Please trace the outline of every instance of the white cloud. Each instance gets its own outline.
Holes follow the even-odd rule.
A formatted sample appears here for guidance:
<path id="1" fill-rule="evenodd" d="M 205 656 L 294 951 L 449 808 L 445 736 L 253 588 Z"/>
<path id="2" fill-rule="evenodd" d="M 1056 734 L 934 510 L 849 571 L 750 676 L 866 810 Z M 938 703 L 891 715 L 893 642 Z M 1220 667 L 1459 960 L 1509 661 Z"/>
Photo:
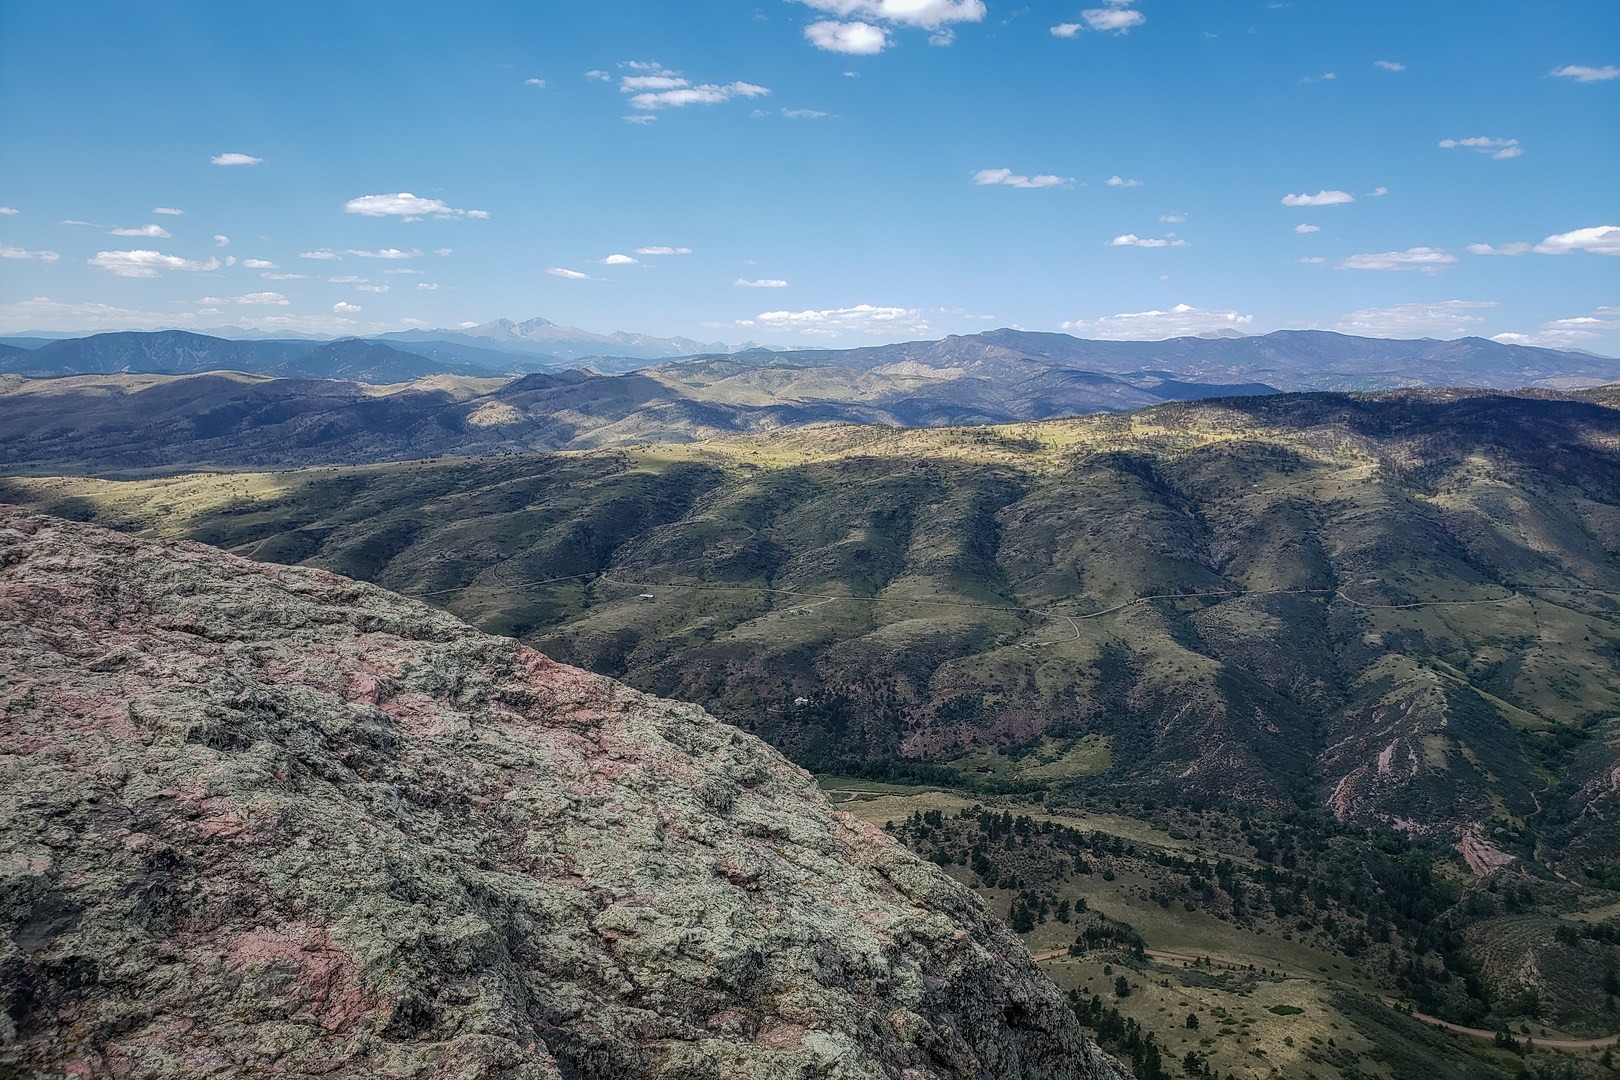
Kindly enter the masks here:
<path id="1" fill-rule="evenodd" d="M 1015 174 L 1009 169 L 983 169 L 973 174 L 972 181 L 975 185 L 998 185 L 1029 189 L 1068 187 L 1073 187 L 1074 179 L 1047 174 L 1031 176 Z"/>
<path id="2" fill-rule="evenodd" d="M 826 20 L 810 24 L 804 28 L 804 35 L 807 41 L 816 48 L 831 52 L 853 55 L 874 55 L 883 51 L 889 44 L 888 34 L 884 29 L 865 22 L 841 22 Z"/>
<path id="3" fill-rule="evenodd" d="M 1567 78 L 1584 83 L 1615 80 L 1620 78 L 1620 67 L 1609 65 L 1599 68 L 1576 65 L 1569 65 L 1549 72 L 1552 77 Z"/>
<path id="4" fill-rule="evenodd" d="M 49 262 L 57 262 L 60 257 L 57 252 L 46 250 L 40 250 L 32 251 L 14 247 L 0 245 L 0 259 L 23 260 L 33 260 Z"/>
<path id="5" fill-rule="evenodd" d="M 1094 31 L 1124 34 L 1146 22 L 1146 16 L 1114 0 L 1110 0 L 1110 7 L 1087 9 L 1081 12 L 1081 17 L 1089 28 Z"/>
<path id="6" fill-rule="evenodd" d="M 1303 257 L 1298 260 L 1299 263 L 1309 265 L 1321 265 L 1327 262 L 1326 258 L 1322 257 Z"/>
<path id="7" fill-rule="evenodd" d="M 206 262 L 194 261 L 149 250 L 131 250 L 127 251 L 103 251 L 88 260 L 88 264 L 117 275 L 127 277 L 156 278 L 162 270 L 196 271 L 211 271 L 219 268 L 218 259 L 211 259 Z"/>
<path id="8" fill-rule="evenodd" d="M 1183 212 L 1172 212 L 1160 215 L 1158 220 L 1162 223 L 1173 224 L 1185 223 L 1187 220 L 1187 215 Z"/>
<path id="9" fill-rule="evenodd" d="M 523 85 L 539 88 L 545 88 L 547 84 L 546 80 L 538 78 L 529 78 L 524 80 Z"/>
<path id="10" fill-rule="evenodd" d="M 409 268 L 388 268 L 381 271 L 387 275 L 421 275 L 425 272 L 419 269 Z"/>
<path id="11" fill-rule="evenodd" d="M 547 274 L 571 280 L 599 280 L 587 274 L 567 268 L 559 267 L 555 267 L 547 270 Z"/>
<path id="12" fill-rule="evenodd" d="M 357 291 L 372 293 L 387 293 L 391 290 L 391 286 L 384 284 L 381 285 L 373 284 L 356 285 Z"/>
<path id="13" fill-rule="evenodd" d="M 213 237 L 216 247 L 224 247 L 229 246 L 231 242 L 229 237 L 222 234 L 215 234 Z"/>
<path id="14" fill-rule="evenodd" d="M 1333 72 L 1328 72 L 1315 76 L 1310 76 L 1302 77 L 1299 82 L 1306 85 L 1322 81 L 1333 81 L 1338 78 L 1337 74 Z"/>
<path id="15" fill-rule="evenodd" d="M 341 301 L 333 305 L 332 309 L 334 313 L 343 314 L 357 313 L 363 310 L 360 306 L 350 303 Z"/>
<path id="16" fill-rule="evenodd" d="M 930 328 L 920 310 L 862 304 L 847 308 L 797 311 L 774 311 L 761 313 L 752 319 L 739 321 L 738 326 L 763 329 L 775 333 L 797 332 L 805 336 L 836 337 L 848 334 L 862 334 L 882 336 L 925 332 Z"/>
<path id="17" fill-rule="evenodd" d="M 91 222 L 77 219 L 64 219 L 59 223 L 63 225 L 89 227 L 100 227 Z"/>
<path id="18" fill-rule="evenodd" d="M 327 283 L 342 284 L 352 284 L 365 282 L 369 280 L 363 277 L 352 275 L 341 275 L 332 277 L 326 279 Z"/>
<path id="19" fill-rule="evenodd" d="M 1479 153 L 1486 154 L 1497 160 L 1511 159 L 1522 155 L 1523 150 L 1517 139 L 1507 139 L 1481 136 L 1462 139 L 1443 139 L 1438 144 L 1440 148 L 1463 148 L 1472 149 Z"/>
<path id="20" fill-rule="evenodd" d="M 691 84 L 684 78 L 671 74 L 628 76 L 621 79 L 620 90 L 624 93 L 633 93 L 651 90 L 667 90 L 687 87 Z"/>
<path id="21" fill-rule="evenodd" d="M 313 260 L 334 261 L 340 261 L 343 256 L 329 249 L 319 249 L 300 253 L 300 258 Z"/>
<path id="22" fill-rule="evenodd" d="M 1076 23 L 1063 23 L 1049 27 L 1050 34 L 1056 37 L 1065 38 L 1071 38 L 1076 37 L 1082 28 L 1080 24 Z"/>
<path id="23" fill-rule="evenodd" d="M 171 238 L 171 234 L 166 230 L 155 224 L 149 224 L 144 226 L 129 228 L 114 228 L 109 231 L 108 235 L 124 237 L 147 237 L 165 239 Z"/>
<path id="24" fill-rule="evenodd" d="M 436 290 L 440 287 L 437 283 L 423 282 L 416 283 L 416 289 L 419 291 L 432 291 Z"/>
<path id="25" fill-rule="evenodd" d="M 264 159 L 243 153 L 229 152 L 219 154 L 210 159 L 210 163 L 217 166 L 250 166 L 262 163 Z"/>
<path id="26" fill-rule="evenodd" d="M 349 200 L 343 207 L 344 212 L 371 217 L 397 216 L 406 222 L 419 221 L 429 217 L 439 220 L 464 218 L 481 219 L 490 217 L 487 211 L 454 208 L 437 199 L 420 198 L 407 191 L 393 194 L 367 195 Z"/>
<path id="27" fill-rule="evenodd" d="M 955 31 L 948 27 L 942 27 L 932 32 L 927 40 L 930 45 L 938 47 L 947 47 L 955 42 Z"/>
<path id="28" fill-rule="evenodd" d="M 1620 333 L 1620 307 L 1606 306 L 1597 308 L 1591 315 L 1560 319 L 1545 323 L 1534 333 L 1505 333 L 1496 335 L 1493 340 L 1507 344 L 1559 348 L 1584 346 L 1596 339 L 1609 337 Z"/>
<path id="29" fill-rule="evenodd" d="M 1320 231 L 1320 227 L 1315 225 L 1302 223 L 1295 226 L 1293 231 L 1298 234 L 1308 234 Z"/>
<path id="30" fill-rule="evenodd" d="M 275 281 L 302 280 L 307 279 L 307 275 L 292 273 L 270 273 L 266 272 L 261 274 L 262 279 Z"/>
<path id="31" fill-rule="evenodd" d="M 256 292 L 223 299 L 213 298 L 203 298 L 199 303 L 231 303 L 239 305 L 257 305 L 288 306 L 291 302 L 283 295 L 276 292 Z"/>
<path id="32" fill-rule="evenodd" d="M 1381 69 L 1392 72 L 1403 72 L 1407 70 L 1407 66 L 1403 63 L 1386 60 L 1378 60 L 1374 62 L 1374 66 Z"/>
<path id="33" fill-rule="evenodd" d="M 1389 189 L 1385 186 L 1380 186 L 1367 193 L 1367 197 L 1383 197 L 1388 195 Z"/>
<path id="34" fill-rule="evenodd" d="M 587 79 L 599 81 L 611 81 L 612 77 L 609 72 L 597 69 L 593 69 L 584 73 Z"/>
<path id="35" fill-rule="evenodd" d="M 831 114 L 819 110 L 804 108 L 793 109 L 783 108 L 779 113 L 784 117 L 790 119 L 821 119 L 826 118 Z"/>
<path id="36" fill-rule="evenodd" d="M 1281 201 L 1283 205 L 1293 207 L 1318 207 L 1345 204 L 1355 202 L 1354 196 L 1342 190 L 1322 190 L 1314 195 L 1304 194 L 1286 194 Z"/>
<path id="37" fill-rule="evenodd" d="M 1529 242 L 1511 242 L 1498 246 L 1493 246 L 1489 244 L 1479 243 L 1467 245 L 1467 249 L 1471 254 L 1485 256 L 1518 256 L 1528 253 L 1534 248 Z"/>
<path id="38" fill-rule="evenodd" d="M 52 330 L 80 333 L 108 330 L 157 329 L 180 327 L 203 328 L 218 324 L 220 311 L 206 308 L 191 312 L 150 312 L 119 308 L 103 304 L 70 304 L 43 297 L 34 298 L 0 305 L 0 328 L 12 331 L 33 330 Z M 353 322 L 326 315 L 306 316 L 289 314 L 277 304 L 257 308 L 249 307 L 232 316 L 232 321 L 244 327 L 313 333 L 353 332 Z"/>
<path id="39" fill-rule="evenodd" d="M 151 214 L 170 216 L 183 216 L 185 212 L 181 209 L 168 207 L 157 207 L 150 210 Z"/>
<path id="40" fill-rule="evenodd" d="M 257 259 L 245 259 L 240 263 L 244 268 L 251 269 L 276 269 L 276 264 L 272 261 Z"/>
<path id="41" fill-rule="evenodd" d="M 436 256 L 449 256 L 453 253 L 453 249 L 448 247 L 443 247 L 434 249 L 433 254 Z"/>
<path id="42" fill-rule="evenodd" d="M 777 279 L 765 279 L 749 280 L 740 278 L 735 281 L 734 285 L 738 287 L 765 288 L 781 288 L 788 287 L 789 283 L 785 280 Z"/>
<path id="43" fill-rule="evenodd" d="M 1132 188 L 1144 186 L 1142 181 L 1135 179 L 1126 179 L 1117 174 L 1107 179 L 1105 182 L 1107 186 L 1119 188 Z"/>
<path id="44" fill-rule="evenodd" d="M 658 119 L 656 116 L 648 114 L 638 114 L 634 115 L 626 115 L 620 118 L 625 122 L 636 125 L 647 125 L 656 123 Z"/>
<path id="45" fill-rule="evenodd" d="M 7 206 L 0 206 L 0 215 L 10 216 L 11 215 L 16 215 L 20 213 L 17 209 Z M 154 211 L 158 213 L 163 211 Z"/>
<path id="46" fill-rule="evenodd" d="M 1333 328 L 1339 332 L 1361 336 L 1401 338 L 1428 336 L 1456 337 L 1471 334 L 1485 318 L 1477 313 L 1497 307 L 1493 301 L 1446 300 L 1432 303 L 1406 303 L 1389 307 L 1364 309 L 1345 314 Z"/>
<path id="47" fill-rule="evenodd" d="M 1156 340 L 1195 335 L 1221 330 L 1246 332 L 1254 317 L 1232 311 L 1201 310 L 1181 303 L 1168 311 L 1156 310 L 1107 316 L 1094 320 L 1075 320 L 1062 323 L 1061 329 L 1079 336 L 1107 340 Z"/>
<path id="48" fill-rule="evenodd" d="M 866 18 L 932 30 L 956 22 L 979 22 L 987 12 L 983 0 L 797 0 L 812 8 L 842 18 Z"/>
<path id="49" fill-rule="evenodd" d="M 640 260 L 628 255 L 616 253 L 596 261 L 603 265 L 641 265 Z"/>
<path id="50" fill-rule="evenodd" d="M 1175 238 L 1172 233 L 1170 238 L 1144 238 L 1129 233 L 1116 236 L 1108 242 L 1107 246 L 1124 247 L 1158 248 L 1171 247 L 1183 247 L 1188 246 L 1186 240 Z"/>
<path id="51" fill-rule="evenodd" d="M 1547 237 L 1534 248 L 1537 253 L 1555 255 L 1581 251 L 1607 255 L 1620 255 L 1620 226 L 1596 226 Z"/>
<path id="52" fill-rule="evenodd" d="M 1340 261 L 1337 268 L 1352 270 L 1398 271 L 1417 270 L 1433 273 L 1453 265 L 1458 261 L 1456 257 L 1443 250 L 1429 247 L 1416 247 L 1404 251 L 1352 255 Z"/>
<path id="53" fill-rule="evenodd" d="M 359 257 L 388 260 L 401 260 L 422 257 L 423 253 L 418 248 L 407 251 L 395 248 L 385 248 L 374 251 L 347 249 L 343 253 Z"/>
<path id="54" fill-rule="evenodd" d="M 647 246 L 635 249 L 635 254 L 645 256 L 667 256 L 688 255 L 692 253 L 692 249 L 687 247 Z"/>

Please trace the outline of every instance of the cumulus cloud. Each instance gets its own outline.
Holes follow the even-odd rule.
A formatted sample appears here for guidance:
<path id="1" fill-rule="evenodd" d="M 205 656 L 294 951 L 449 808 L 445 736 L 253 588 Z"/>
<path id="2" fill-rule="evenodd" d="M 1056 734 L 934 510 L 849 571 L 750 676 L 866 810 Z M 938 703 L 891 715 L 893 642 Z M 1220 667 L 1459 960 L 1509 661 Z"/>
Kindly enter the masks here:
<path id="1" fill-rule="evenodd" d="M 155 207 L 150 212 L 155 215 L 176 216 L 183 216 L 185 212 L 181 209 L 169 207 Z"/>
<path id="2" fill-rule="evenodd" d="M 628 255 L 616 253 L 596 261 L 603 265 L 641 265 L 640 260 Z"/>
<path id="3" fill-rule="evenodd" d="M 487 211 L 452 208 L 439 199 L 422 198 L 408 192 L 390 194 L 366 195 L 349 200 L 343 207 L 344 212 L 371 217 L 398 217 L 407 222 L 419 221 L 429 217 L 439 220 L 448 220 L 461 218 L 482 219 L 490 217 Z"/>
<path id="4" fill-rule="evenodd" d="M 108 231 L 108 235 L 124 237 L 147 237 L 163 239 L 171 239 L 171 234 L 166 230 L 155 224 L 150 224 L 139 227 L 125 228 L 114 228 Z"/>
<path id="5" fill-rule="evenodd" d="M 1447 300 L 1430 303 L 1407 303 L 1387 307 L 1363 309 L 1345 314 L 1333 328 L 1339 332 L 1361 336 L 1403 338 L 1427 336 L 1455 337 L 1469 334 L 1485 319 L 1480 313 L 1497 307 L 1494 301 Z"/>
<path id="6" fill-rule="evenodd" d="M 1028 189 L 1073 187 L 1074 179 L 1048 174 L 1031 176 L 1013 173 L 1010 169 L 983 169 L 975 173 L 972 178 L 973 184 L 982 186 L 997 185 Z"/>
<path id="7" fill-rule="evenodd" d="M 1253 316 L 1230 311 L 1201 310 L 1182 303 L 1167 311 L 1156 310 L 1107 316 L 1094 320 L 1075 320 L 1062 323 L 1061 329 L 1079 336 L 1107 340 L 1160 340 L 1226 330 L 1246 332 L 1253 320 Z"/>
<path id="8" fill-rule="evenodd" d="M 647 110 L 684 107 L 690 105 L 710 105 L 723 103 L 735 97 L 754 98 L 770 94 L 769 89 L 750 83 L 738 81 L 727 84 L 707 84 L 639 93 L 630 98 L 631 107 Z"/>
<path id="9" fill-rule="evenodd" d="M 1440 148 L 1467 148 L 1499 160 L 1511 159 L 1522 155 L 1523 150 L 1517 139 L 1509 139 L 1481 136 L 1461 139 L 1443 139 L 1438 144 Z"/>
<path id="10" fill-rule="evenodd" d="M 373 251 L 353 249 L 346 249 L 344 253 L 358 257 L 388 260 L 401 260 L 422 257 L 423 253 L 418 249 L 412 249 L 408 251 L 395 248 L 385 248 Z"/>
<path id="11" fill-rule="evenodd" d="M 369 279 L 353 275 L 342 275 L 326 278 L 327 283 L 342 284 L 351 284 L 365 282 Z"/>
<path id="12" fill-rule="evenodd" d="M 1607 255 L 1620 255 L 1620 226 L 1597 226 L 1549 236 L 1535 246 L 1534 250 L 1539 254 L 1558 255 L 1579 251 Z"/>
<path id="13" fill-rule="evenodd" d="M 1146 16 L 1128 6 L 1129 0 L 1109 0 L 1109 7 L 1087 9 L 1081 12 L 1081 18 L 1092 31 L 1126 34 L 1133 28 L 1143 25 L 1146 21 Z"/>
<path id="14" fill-rule="evenodd" d="M 215 234 L 213 237 L 216 247 L 224 247 L 229 246 L 231 242 L 228 236 L 221 234 Z"/>
<path id="15" fill-rule="evenodd" d="M 14 247 L 0 245 L 0 259 L 23 260 L 33 260 L 49 262 L 57 262 L 60 258 L 59 253 L 49 250 L 36 250 L 32 251 Z"/>
<path id="16" fill-rule="evenodd" d="M 1620 67 L 1609 65 L 1600 68 L 1576 65 L 1568 65 L 1551 71 L 1550 76 L 1570 79 L 1584 83 L 1606 81 L 1620 79 Z"/>
<path id="17" fill-rule="evenodd" d="M 751 280 L 740 278 L 734 282 L 734 286 L 739 287 L 762 288 L 781 288 L 788 287 L 789 283 L 785 280 L 779 279 L 763 279 Z"/>
<path id="18" fill-rule="evenodd" d="M 539 88 L 545 88 L 547 84 L 546 80 L 538 78 L 529 78 L 524 80 L 523 85 Z"/>
<path id="19" fill-rule="evenodd" d="M 195 272 L 217 270 L 220 265 L 217 259 L 212 258 L 205 262 L 184 259 L 150 250 L 130 250 L 126 251 L 102 251 L 87 261 L 90 265 L 123 277 L 156 278 L 163 270 L 171 270 Z"/>
<path id="20" fill-rule="evenodd" d="M 307 275 L 292 273 L 270 273 L 266 272 L 261 274 L 261 278 L 274 281 L 303 280 L 307 278 Z"/>
<path id="21" fill-rule="evenodd" d="M 807 25 L 803 32 L 807 41 L 816 48 L 831 52 L 852 55 L 874 55 L 883 51 L 890 44 L 887 30 L 866 22 L 843 22 L 824 20 Z"/>
<path id="22" fill-rule="evenodd" d="M 316 250 L 301 252 L 299 257 L 304 259 L 328 261 L 340 261 L 342 257 L 340 254 L 330 249 L 318 249 Z"/>
<path id="23" fill-rule="evenodd" d="M 385 275 L 422 275 L 424 271 L 412 268 L 389 268 L 382 270 Z"/>
<path id="24" fill-rule="evenodd" d="M 1322 190 L 1315 194 L 1286 194 L 1281 201 L 1282 205 L 1293 207 L 1319 207 L 1351 203 L 1355 201 L 1355 197 L 1347 192 L 1339 190 Z"/>
<path id="25" fill-rule="evenodd" d="M 346 314 L 357 313 L 363 310 L 360 306 L 350 303 L 341 301 L 333 305 L 332 309 L 334 313 L 341 314 Z"/>
<path id="26" fill-rule="evenodd" d="M 285 296 L 277 292 L 265 292 L 251 293 L 233 297 L 223 298 L 205 297 L 198 303 L 211 304 L 217 304 L 228 303 L 249 306 L 258 305 L 287 306 L 291 303 Z"/>
<path id="27" fill-rule="evenodd" d="M 635 254 L 645 256 L 671 256 L 688 255 L 692 253 L 692 249 L 688 247 L 646 246 L 635 249 Z"/>
<path id="28" fill-rule="evenodd" d="M 245 259 L 240 263 L 244 268 L 251 269 L 276 269 L 276 264 L 272 261 L 257 259 Z"/>
<path id="29" fill-rule="evenodd" d="M 1388 195 L 1389 189 L 1385 186 L 1380 186 L 1367 193 L 1367 197 L 1383 197 Z"/>
<path id="30" fill-rule="evenodd" d="M 1543 324 L 1538 331 L 1531 333 L 1506 333 L 1495 335 L 1493 340 L 1507 344 L 1557 348 L 1566 348 L 1586 345 L 1595 339 L 1609 337 L 1620 333 L 1620 307 L 1606 306 L 1597 308 L 1591 315 L 1554 320 Z"/>
<path id="31" fill-rule="evenodd" d="M 1303 223 L 1295 226 L 1293 231 L 1298 234 L 1308 234 L 1320 231 L 1320 227 L 1315 225 Z"/>
<path id="32" fill-rule="evenodd" d="M 453 253 L 453 249 L 448 247 L 441 247 L 433 250 L 433 254 L 436 256 L 449 256 Z"/>
<path id="33" fill-rule="evenodd" d="M 416 289 L 419 291 L 432 291 L 436 290 L 440 287 L 437 283 L 423 282 L 416 283 Z"/>
<path id="34" fill-rule="evenodd" d="M 1187 215 L 1183 212 L 1172 212 L 1160 215 L 1158 220 L 1162 223 L 1173 224 L 1183 223 L 1187 221 Z"/>
<path id="35" fill-rule="evenodd" d="M 784 107 L 779 113 L 784 117 L 790 119 L 821 119 L 826 118 L 831 114 L 819 110 L 804 108 L 789 109 Z"/>
<path id="36" fill-rule="evenodd" d="M 262 163 L 264 159 L 243 153 L 233 152 L 227 152 L 216 155 L 210 159 L 210 163 L 217 166 L 252 166 Z"/>
<path id="37" fill-rule="evenodd" d="M 585 72 L 585 78 L 592 80 L 610 82 L 612 78 L 611 74 L 607 71 L 596 69 Z"/>
<path id="38" fill-rule="evenodd" d="M 1322 81 L 1335 81 L 1338 77 L 1335 72 L 1327 72 L 1316 76 L 1310 76 L 1302 77 L 1299 82 L 1306 85 Z"/>
<path id="39" fill-rule="evenodd" d="M 1484 256 L 1518 256 L 1528 253 L 1533 249 L 1533 245 L 1527 242 L 1511 242 L 1497 246 L 1481 243 L 1472 244 L 1468 245 L 1466 250 L 1472 254 Z"/>
<path id="40" fill-rule="evenodd" d="M 1374 62 L 1374 66 L 1381 69 L 1392 72 L 1403 72 L 1407 70 L 1407 66 L 1403 63 L 1386 60 L 1378 60 Z"/>
<path id="41" fill-rule="evenodd" d="M 1456 257 L 1441 249 L 1426 247 L 1415 247 L 1404 251 L 1352 255 L 1340 261 L 1337 268 L 1351 270 L 1397 271 L 1419 270 L 1433 273 L 1451 266 L 1458 261 Z"/>
<path id="42" fill-rule="evenodd" d="M 0 206 L 0 215 L 10 216 L 20 213 L 17 209 L 7 206 Z M 163 211 L 154 211 L 158 213 Z"/>
<path id="43" fill-rule="evenodd" d="M 1072 38 L 1077 36 L 1083 27 L 1078 23 L 1063 23 L 1049 27 L 1049 31 L 1052 36 L 1063 38 Z"/>
<path id="44" fill-rule="evenodd" d="M 572 280 L 598 280 L 585 273 L 562 267 L 554 267 L 545 271 L 550 275 Z"/>
<path id="45" fill-rule="evenodd" d="M 1119 188 L 1133 188 L 1143 186 L 1143 182 L 1136 179 L 1128 179 L 1116 174 L 1107 179 L 1105 182 L 1107 186 Z"/>
<path id="46" fill-rule="evenodd" d="M 384 284 L 365 284 L 356 286 L 357 291 L 372 293 L 387 293 L 391 290 L 391 286 Z"/>
<path id="47" fill-rule="evenodd" d="M 981 21 L 987 12 L 984 0 L 797 0 L 807 6 L 842 19 L 856 18 L 876 20 L 933 30 L 952 23 Z"/>
<path id="48" fill-rule="evenodd" d="M 738 321 L 738 326 L 762 329 L 776 333 L 797 332 L 805 336 L 836 337 L 851 334 L 862 334 L 880 336 L 926 332 L 930 328 L 920 310 L 862 304 L 851 307 L 834 309 L 764 312 L 751 319 Z"/>
<path id="49" fill-rule="evenodd" d="M 1107 246 L 1152 248 L 1179 247 L 1189 246 L 1185 240 L 1172 236 L 1165 238 L 1145 238 L 1129 233 L 1116 236 L 1109 241 Z"/>

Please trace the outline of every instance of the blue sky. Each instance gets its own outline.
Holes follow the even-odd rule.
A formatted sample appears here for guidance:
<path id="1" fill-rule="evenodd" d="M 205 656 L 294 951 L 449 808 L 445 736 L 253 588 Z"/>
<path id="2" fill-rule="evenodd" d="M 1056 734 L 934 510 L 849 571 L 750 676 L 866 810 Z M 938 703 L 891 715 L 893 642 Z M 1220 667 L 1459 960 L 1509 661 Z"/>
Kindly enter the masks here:
<path id="1" fill-rule="evenodd" d="M 318 333 L 361 333 L 541 316 L 587 328 L 793 345 L 862 344 L 1010 326 L 1109 338 L 1312 327 L 1387 336 L 1486 336 L 1620 354 L 1620 4 L 1609 1 L 1096 0 L 1024 4 L 990 0 L 832 0 L 387 3 L 6 2 L 0 20 L 0 332 L 240 325 Z"/>

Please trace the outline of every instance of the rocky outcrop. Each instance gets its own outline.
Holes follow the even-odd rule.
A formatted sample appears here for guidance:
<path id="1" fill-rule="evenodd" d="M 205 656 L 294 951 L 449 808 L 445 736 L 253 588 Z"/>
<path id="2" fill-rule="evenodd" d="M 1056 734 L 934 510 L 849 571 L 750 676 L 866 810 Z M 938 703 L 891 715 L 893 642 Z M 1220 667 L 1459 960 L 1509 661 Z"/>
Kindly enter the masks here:
<path id="1" fill-rule="evenodd" d="M 0 507 L 0 1074 L 48 1077 L 338 1076 L 506 1078 L 1115 1077 L 1117 1068 L 1084 1039 L 1056 990 L 974 896 L 870 827 L 832 809 L 807 775 L 760 742 L 689 706 L 648 697 L 386 592 L 320 571 L 255 564 L 197 544 L 152 542 Z"/>

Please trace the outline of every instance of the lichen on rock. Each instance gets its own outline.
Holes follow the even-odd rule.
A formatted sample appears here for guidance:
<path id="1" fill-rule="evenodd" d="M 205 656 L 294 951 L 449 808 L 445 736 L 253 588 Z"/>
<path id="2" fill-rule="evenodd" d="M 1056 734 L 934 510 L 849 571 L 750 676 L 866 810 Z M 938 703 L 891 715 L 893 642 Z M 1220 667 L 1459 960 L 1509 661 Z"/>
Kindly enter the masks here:
<path id="1" fill-rule="evenodd" d="M 689 706 L 649 697 L 392 594 L 319 571 L 252 563 L 197 544 L 153 542 L 0 507 L 0 1073 L 45 1077 L 340 1076 L 507 1078 L 1113 1078 L 1118 1067 L 1087 1042 L 1055 989 L 975 896 L 868 825 L 833 809 L 808 775 L 762 743 Z"/>

